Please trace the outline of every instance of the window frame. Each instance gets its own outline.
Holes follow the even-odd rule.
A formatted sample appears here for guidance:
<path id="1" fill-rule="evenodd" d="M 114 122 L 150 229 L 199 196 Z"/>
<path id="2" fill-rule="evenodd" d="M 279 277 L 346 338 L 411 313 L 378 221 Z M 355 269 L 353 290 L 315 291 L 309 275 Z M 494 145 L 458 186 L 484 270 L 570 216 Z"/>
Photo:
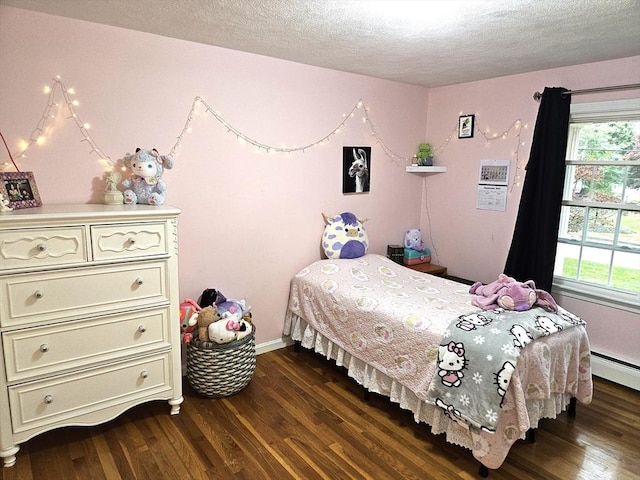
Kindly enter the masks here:
<path id="1" fill-rule="evenodd" d="M 553 290 L 561 295 L 640 314 L 640 293 L 627 291 L 584 281 L 553 275 Z M 592 103 L 580 103 L 571 105 L 570 124 L 589 123 L 605 123 L 609 121 L 635 121 L 640 120 L 640 98 Z M 587 213 L 592 206 L 592 202 L 564 200 L 567 196 L 567 189 L 570 185 L 565 184 L 562 205 L 567 207 L 574 206 L 585 206 Z M 567 157 L 571 149 L 579 130 L 570 126 L 567 153 Z M 557 244 L 573 244 L 591 246 L 588 242 L 583 241 L 586 229 L 583 233 L 583 239 L 575 242 L 560 241 L 560 234 Z M 621 211 L 619 204 L 602 203 L 598 208 L 612 208 Z M 566 163 L 567 170 L 580 163 L 567 158 Z M 605 249 L 611 252 L 620 251 L 615 245 Z M 616 161 L 615 165 L 636 165 L 636 163 L 627 162 L 621 163 Z M 624 210 L 638 211 L 640 207 L 625 208 Z M 592 246 L 602 248 L 601 244 Z M 589 203 L 588 207 L 582 204 Z"/>

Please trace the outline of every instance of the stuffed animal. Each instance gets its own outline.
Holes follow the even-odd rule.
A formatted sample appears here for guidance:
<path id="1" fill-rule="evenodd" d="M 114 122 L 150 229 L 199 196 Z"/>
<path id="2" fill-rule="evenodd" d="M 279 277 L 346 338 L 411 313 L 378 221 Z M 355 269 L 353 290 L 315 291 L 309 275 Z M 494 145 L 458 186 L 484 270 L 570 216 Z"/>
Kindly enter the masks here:
<path id="1" fill-rule="evenodd" d="M 429 143 L 421 143 L 419 146 L 419 150 L 415 156 L 417 160 L 418 165 L 423 166 L 429 166 L 433 165 L 433 157 L 434 155 L 432 151 L 431 147 Z"/>
<path id="2" fill-rule="evenodd" d="M 500 307 L 506 310 L 525 311 L 535 306 L 539 306 L 547 310 L 557 312 L 558 307 L 554 299 L 548 292 L 536 288 L 533 280 L 529 280 L 525 282 L 518 282 L 515 279 L 504 274 L 500 274 L 497 280 L 487 285 L 483 285 L 479 282 L 474 283 L 468 292 L 476 295 L 472 300 L 473 304 L 485 310 L 491 310 Z"/>
<path id="3" fill-rule="evenodd" d="M 369 244 L 368 235 L 363 225 L 368 219 L 360 219 L 350 212 L 344 212 L 334 217 L 323 214 L 326 223 L 321 244 L 328 259 L 343 258 L 349 259 L 361 257 L 366 254 Z"/>
<path id="4" fill-rule="evenodd" d="M 406 232 L 404 244 L 405 248 L 412 249 L 421 252 L 426 250 L 422 238 L 421 229 L 411 229 Z"/>
<path id="5" fill-rule="evenodd" d="M 232 320 L 238 323 L 242 320 L 245 315 L 249 314 L 251 307 L 248 306 L 245 299 L 238 300 L 228 299 L 218 290 L 215 301 L 215 307 L 222 320 Z"/>
<path id="6" fill-rule="evenodd" d="M 197 322 L 198 340 L 202 342 L 206 342 L 210 341 L 209 334 L 209 329 L 210 325 L 216 323 L 220 320 L 220 316 L 216 309 L 212 306 L 201 309 L 197 316 Z"/>
<path id="7" fill-rule="evenodd" d="M 9 207 L 9 203 L 10 203 L 8 199 L 4 198 L 4 195 L 0 193 L 0 212 L 5 212 L 12 211 L 12 207 Z"/>
<path id="8" fill-rule="evenodd" d="M 124 159 L 124 164 L 132 173 L 131 178 L 123 180 L 122 184 L 125 189 L 123 193 L 125 204 L 139 204 L 160 205 L 164 203 L 166 199 L 166 183 L 161 179 L 164 169 L 171 169 L 173 166 L 173 159 L 168 155 L 159 155 L 156 149 L 148 150 L 144 150 L 137 148 L 135 154 L 131 155 L 127 154 Z"/>
<path id="9" fill-rule="evenodd" d="M 197 319 L 198 313 L 201 309 L 197 303 L 190 299 L 186 299 L 179 305 L 180 313 L 180 324 L 181 338 L 184 343 L 189 343 L 193 338 L 193 332 L 197 323 Z"/>

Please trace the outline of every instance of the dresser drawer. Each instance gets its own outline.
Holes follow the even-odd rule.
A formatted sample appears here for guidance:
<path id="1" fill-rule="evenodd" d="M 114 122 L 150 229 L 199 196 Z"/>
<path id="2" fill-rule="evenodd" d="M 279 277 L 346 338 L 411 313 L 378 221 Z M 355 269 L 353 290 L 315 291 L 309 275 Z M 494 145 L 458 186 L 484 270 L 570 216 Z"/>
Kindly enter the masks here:
<path id="1" fill-rule="evenodd" d="M 3 334 L 2 339 L 4 351 L 6 373 L 8 382 L 24 381 L 36 377 L 64 372 L 131 355 L 170 348 L 169 313 L 167 308 L 109 316 L 85 321 L 77 321 L 47 326 L 16 330 Z"/>
<path id="2" fill-rule="evenodd" d="M 11 420 L 15 434 L 28 430 L 67 421 L 73 425 L 74 417 L 85 416 L 98 411 L 134 400 L 161 394 L 171 390 L 170 352 L 165 354 L 147 357 L 78 373 L 31 382 L 9 387 L 9 401 L 12 413 Z"/>
<path id="3" fill-rule="evenodd" d="M 30 268 L 88 262 L 88 257 L 86 247 L 85 229 L 81 226 L 76 227 L 39 229 L 27 229 L 4 231 L 0 232 L 0 257 L 3 269 Z"/>
<path id="4" fill-rule="evenodd" d="M 169 249 L 166 243 L 167 235 L 165 231 L 166 223 L 145 223 L 141 224 L 105 225 L 91 226 L 91 232 L 93 257 L 96 261 L 163 255 L 168 254 Z"/>
<path id="5" fill-rule="evenodd" d="M 133 263 L 95 268 L 80 268 L 35 274 L 20 274 L 0 277 L 0 327 L 21 326 L 38 322 L 43 323 L 93 316 L 125 309 L 167 305 L 169 301 L 166 273 L 167 268 L 166 261 Z"/>

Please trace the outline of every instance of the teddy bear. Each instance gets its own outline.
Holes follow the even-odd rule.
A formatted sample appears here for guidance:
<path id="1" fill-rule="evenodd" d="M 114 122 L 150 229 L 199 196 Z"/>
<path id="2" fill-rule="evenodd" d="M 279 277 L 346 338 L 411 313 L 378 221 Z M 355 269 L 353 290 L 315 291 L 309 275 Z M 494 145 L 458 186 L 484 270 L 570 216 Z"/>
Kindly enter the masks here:
<path id="1" fill-rule="evenodd" d="M 210 342 L 209 332 L 209 328 L 212 324 L 216 323 L 221 319 L 220 315 L 217 311 L 213 306 L 209 306 L 202 309 L 197 315 L 197 324 L 198 340 L 202 342 Z"/>
<path id="2" fill-rule="evenodd" d="M 421 229 L 411 229 L 406 232 L 404 244 L 405 248 L 407 248 L 421 252 L 426 250 L 422 237 Z"/>
<path id="3" fill-rule="evenodd" d="M 130 170 L 132 174 L 130 178 L 124 180 L 122 184 L 125 189 L 123 193 L 125 204 L 139 204 L 160 205 L 164 203 L 166 199 L 166 183 L 161 179 L 164 169 L 171 169 L 173 166 L 173 159 L 168 155 L 159 155 L 156 149 L 148 150 L 137 148 L 135 154 L 131 155 L 127 154 L 124 159 L 124 165 Z"/>

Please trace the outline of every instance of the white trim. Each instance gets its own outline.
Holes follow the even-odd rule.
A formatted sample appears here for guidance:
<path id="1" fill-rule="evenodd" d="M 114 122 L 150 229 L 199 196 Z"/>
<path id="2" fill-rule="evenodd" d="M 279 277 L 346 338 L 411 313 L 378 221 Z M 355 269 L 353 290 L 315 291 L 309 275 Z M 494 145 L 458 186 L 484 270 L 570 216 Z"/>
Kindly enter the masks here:
<path id="1" fill-rule="evenodd" d="M 608 359 L 591 354 L 591 366 L 592 374 L 621 385 L 640 391 L 640 367 L 635 368 L 625 365 L 617 363 Z"/>
<path id="2" fill-rule="evenodd" d="M 256 346 L 256 354 L 258 355 L 290 346 L 294 343 L 288 336 L 286 340 L 282 338 L 257 345 Z"/>
<path id="3" fill-rule="evenodd" d="M 609 307 L 640 314 L 640 293 L 628 292 L 587 283 L 554 276 L 552 289 L 553 293 Z"/>

